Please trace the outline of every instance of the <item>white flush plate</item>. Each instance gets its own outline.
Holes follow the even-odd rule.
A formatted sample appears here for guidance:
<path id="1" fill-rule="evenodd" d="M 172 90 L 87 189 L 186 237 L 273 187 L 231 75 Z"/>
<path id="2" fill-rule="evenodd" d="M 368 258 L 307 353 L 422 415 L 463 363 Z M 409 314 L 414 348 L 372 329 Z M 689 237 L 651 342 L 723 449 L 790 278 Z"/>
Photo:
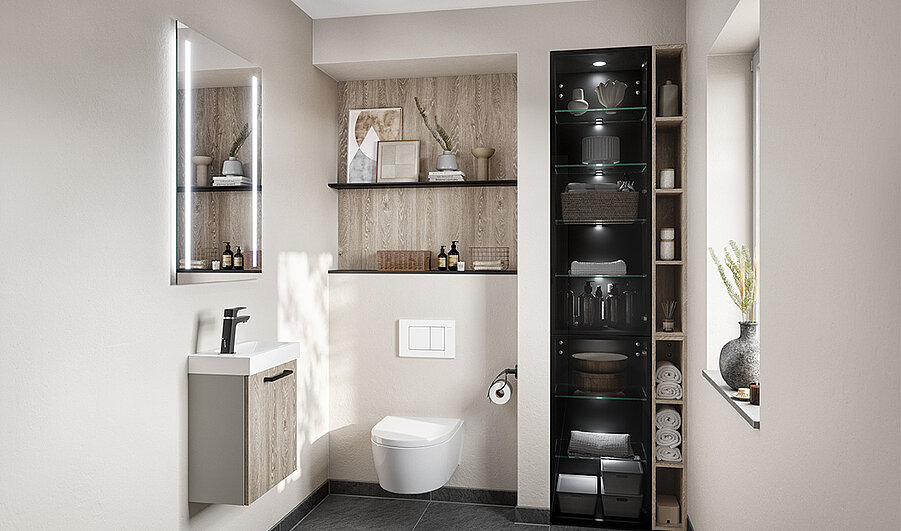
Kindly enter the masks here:
<path id="1" fill-rule="evenodd" d="M 403 357 L 444 358 L 455 358 L 455 320 L 412 320 L 400 319 L 398 323 L 398 356 Z"/>

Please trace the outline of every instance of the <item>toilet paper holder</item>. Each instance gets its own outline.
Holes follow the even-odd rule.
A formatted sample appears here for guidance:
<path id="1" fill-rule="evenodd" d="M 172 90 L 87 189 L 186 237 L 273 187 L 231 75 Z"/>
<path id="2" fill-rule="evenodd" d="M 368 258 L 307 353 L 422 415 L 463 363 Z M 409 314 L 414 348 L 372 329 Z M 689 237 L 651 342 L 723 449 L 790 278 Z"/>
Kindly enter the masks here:
<path id="1" fill-rule="evenodd" d="M 503 393 L 503 389 L 510 387 L 508 380 L 508 375 L 513 375 L 514 379 L 518 379 L 518 365 L 515 365 L 514 368 L 506 368 L 497 375 L 489 385 L 488 393 L 486 394 L 487 398 L 491 399 L 491 393 L 493 386 L 501 381 L 504 385 L 497 390 Z"/>

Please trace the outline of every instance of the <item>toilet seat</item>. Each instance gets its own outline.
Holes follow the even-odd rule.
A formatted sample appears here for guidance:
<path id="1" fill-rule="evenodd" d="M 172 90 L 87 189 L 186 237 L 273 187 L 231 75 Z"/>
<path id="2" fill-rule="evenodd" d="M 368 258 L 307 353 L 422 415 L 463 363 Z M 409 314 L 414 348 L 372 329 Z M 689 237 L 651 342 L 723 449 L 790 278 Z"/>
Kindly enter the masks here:
<path id="1" fill-rule="evenodd" d="M 386 416 L 372 428 L 371 435 L 372 442 L 380 445 L 398 448 L 420 448 L 438 445 L 449 441 L 463 425 L 462 419 L 444 418 Z"/>

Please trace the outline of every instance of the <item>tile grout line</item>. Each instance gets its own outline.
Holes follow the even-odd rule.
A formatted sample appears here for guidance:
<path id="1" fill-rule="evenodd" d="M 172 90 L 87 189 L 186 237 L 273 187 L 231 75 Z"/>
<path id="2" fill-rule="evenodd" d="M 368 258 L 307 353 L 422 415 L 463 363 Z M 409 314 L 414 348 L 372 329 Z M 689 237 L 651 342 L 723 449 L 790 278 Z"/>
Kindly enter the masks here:
<path id="1" fill-rule="evenodd" d="M 411 531 L 415 531 L 416 527 L 418 526 L 432 502 L 430 501 L 429 501 L 426 506 L 425 510 L 422 513 L 417 521 L 414 525 Z"/>

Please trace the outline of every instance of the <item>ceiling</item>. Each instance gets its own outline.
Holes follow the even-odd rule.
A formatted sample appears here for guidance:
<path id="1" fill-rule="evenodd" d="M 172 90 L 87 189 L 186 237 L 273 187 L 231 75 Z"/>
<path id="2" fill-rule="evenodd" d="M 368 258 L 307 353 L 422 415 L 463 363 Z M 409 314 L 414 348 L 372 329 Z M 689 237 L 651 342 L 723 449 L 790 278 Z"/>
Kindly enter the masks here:
<path id="1" fill-rule="evenodd" d="M 313 19 L 319 19 L 374 15 L 450 10 L 555 3 L 565 2 L 574 0 L 458 0 L 451 2 L 435 0 L 291 0 Z"/>

